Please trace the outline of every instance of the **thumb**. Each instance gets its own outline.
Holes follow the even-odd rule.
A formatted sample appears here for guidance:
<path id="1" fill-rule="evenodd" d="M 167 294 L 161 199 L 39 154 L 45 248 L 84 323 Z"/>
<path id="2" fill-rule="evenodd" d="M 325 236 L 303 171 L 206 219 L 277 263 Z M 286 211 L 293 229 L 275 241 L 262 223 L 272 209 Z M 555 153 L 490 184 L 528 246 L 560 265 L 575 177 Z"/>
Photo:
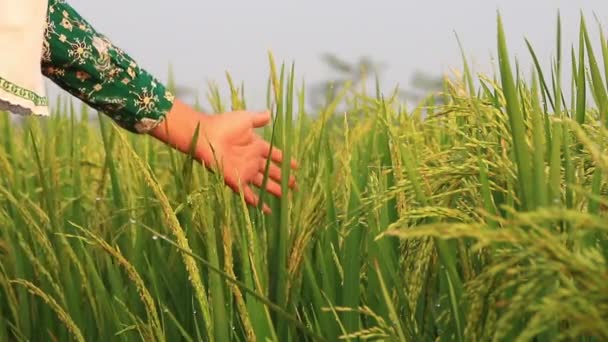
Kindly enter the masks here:
<path id="1" fill-rule="evenodd" d="M 254 128 L 259 128 L 265 126 L 270 122 L 271 118 L 270 112 L 268 111 L 264 111 L 266 112 L 255 113 L 252 117 L 252 124 Z"/>

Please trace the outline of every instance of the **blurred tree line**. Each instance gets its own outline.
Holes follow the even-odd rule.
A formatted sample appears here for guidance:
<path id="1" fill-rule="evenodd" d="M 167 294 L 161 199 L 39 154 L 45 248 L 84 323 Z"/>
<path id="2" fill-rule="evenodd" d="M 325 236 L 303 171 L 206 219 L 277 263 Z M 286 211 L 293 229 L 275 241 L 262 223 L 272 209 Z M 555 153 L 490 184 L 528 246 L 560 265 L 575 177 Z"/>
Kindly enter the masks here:
<path id="1" fill-rule="evenodd" d="M 347 85 L 355 89 L 361 89 L 365 87 L 370 91 L 375 91 L 376 83 L 380 84 L 382 72 L 386 70 L 386 65 L 376 61 L 369 57 L 364 56 L 353 62 L 348 61 L 330 53 L 326 53 L 321 57 L 326 65 L 335 76 L 322 81 L 312 86 L 309 100 L 313 108 L 320 108 L 337 96 L 343 89 Z M 417 103 L 434 94 L 443 91 L 444 77 L 430 74 L 417 70 L 411 77 L 407 88 L 399 90 L 398 96 L 404 101 L 412 103 Z M 441 103 L 441 96 L 435 96 L 435 103 Z"/>
<path id="2" fill-rule="evenodd" d="M 381 75 L 387 69 L 386 65 L 367 56 L 363 56 L 352 62 L 346 60 L 331 53 L 325 53 L 320 57 L 329 69 L 331 76 L 326 79 L 311 85 L 307 92 L 308 103 L 313 111 L 309 114 L 317 113 L 319 108 L 323 108 L 326 104 L 330 102 L 348 85 L 353 89 L 366 89 L 370 95 L 375 93 L 377 84 L 381 84 Z M 407 88 L 399 90 L 398 95 L 403 102 L 417 103 L 443 90 L 444 77 L 430 74 L 418 70 L 411 77 Z M 200 106 L 197 89 L 177 84 L 172 66 L 169 65 L 167 87 L 179 98 L 193 99 Z M 435 103 L 439 104 L 443 99 L 439 96 L 435 96 Z"/>

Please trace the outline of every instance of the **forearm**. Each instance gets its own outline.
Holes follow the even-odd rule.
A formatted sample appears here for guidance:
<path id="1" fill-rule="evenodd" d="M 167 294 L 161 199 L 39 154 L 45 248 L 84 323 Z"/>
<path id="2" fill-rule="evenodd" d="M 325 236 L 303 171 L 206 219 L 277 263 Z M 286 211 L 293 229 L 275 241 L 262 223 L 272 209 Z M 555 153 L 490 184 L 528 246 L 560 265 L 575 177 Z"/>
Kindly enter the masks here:
<path id="1" fill-rule="evenodd" d="M 109 116 L 121 126 L 135 133 L 147 133 L 161 122 L 172 108 L 174 99 L 161 82 L 145 71 L 126 53 L 112 44 L 106 37 L 99 33 L 69 5 L 64 0 L 49 0 L 48 19 L 42 64 L 42 72 L 55 83 L 92 107 Z"/>
<path id="2" fill-rule="evenodd" d="M 207 129 L 210 116 L 199 113 L 184 103 L 175 99 L 158 80 L 139 67 L 135 61 L 120 49 L 112 45 L 107 38 L 95 31 L 73 8 L 63 1 L 57 0 L 49 0 L 48 20 L 42 69 L 45 75 L 61 87 L 93 107 L 108 115 L 124 128 L 137 133 L 147 133 L 182 152 L 187 152 L 199 122 Z M 198 151 L 209 149 L 202 147 Z"/>
<path id="3" fill-rule="evenodd" d="M 211 124 L 212 117 L 198 112 L 188 105 L 179 100 L 175 100 L 172 108 L 168 113 L 164 121 L 149 132 L 150 135 L 184 153 L 188 152 L 191 143 L 196 131 L 197 126 L 199 126 L 199 142 L 205 141 L 206 131 Z M 197 158 L 203 158 L 199 154 Z"/>

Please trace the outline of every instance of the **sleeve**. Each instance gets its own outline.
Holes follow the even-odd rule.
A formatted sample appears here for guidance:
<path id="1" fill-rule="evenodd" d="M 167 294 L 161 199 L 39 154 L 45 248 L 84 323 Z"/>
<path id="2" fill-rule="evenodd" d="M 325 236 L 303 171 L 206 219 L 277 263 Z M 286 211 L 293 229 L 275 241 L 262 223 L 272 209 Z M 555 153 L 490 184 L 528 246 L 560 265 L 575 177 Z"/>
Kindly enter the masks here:
<path id="1" fill-rule="evenodd" d="M 106 37 L 99 33 L 69 5 L 63 0 L 49 0 L 47 24 L 42 61 L 42 71 L 45 76 L 62 88 L 97 110 L 109 116 L 120 126 L 134 133 L 146 133 L 161 123 L 173 105 L 174 97 L 165 86 L 144 70 L 128 55 L 109 41 Z"/>

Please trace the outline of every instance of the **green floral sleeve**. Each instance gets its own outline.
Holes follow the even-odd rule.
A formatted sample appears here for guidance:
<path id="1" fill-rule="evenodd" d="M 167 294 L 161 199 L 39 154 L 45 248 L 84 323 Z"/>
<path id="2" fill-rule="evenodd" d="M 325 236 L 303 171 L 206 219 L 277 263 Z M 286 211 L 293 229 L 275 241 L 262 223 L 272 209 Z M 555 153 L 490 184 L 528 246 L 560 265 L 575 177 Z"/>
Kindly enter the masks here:
<path id="1" fill-rule="evenodd" d="M 104 36 L 96 31 L 64 0 L 49 0 L 48 13 L 48 20 L 42 60 L 42 68 L 44 75 L 60 86 L 92 107 L 109 116 L 123 128 L 136 133 L 145 133 L 158 125 L 172 106 L 174 98 L 159 81 L 138 66 L 136 62 L 123 51 L 115 46 Z"/>

